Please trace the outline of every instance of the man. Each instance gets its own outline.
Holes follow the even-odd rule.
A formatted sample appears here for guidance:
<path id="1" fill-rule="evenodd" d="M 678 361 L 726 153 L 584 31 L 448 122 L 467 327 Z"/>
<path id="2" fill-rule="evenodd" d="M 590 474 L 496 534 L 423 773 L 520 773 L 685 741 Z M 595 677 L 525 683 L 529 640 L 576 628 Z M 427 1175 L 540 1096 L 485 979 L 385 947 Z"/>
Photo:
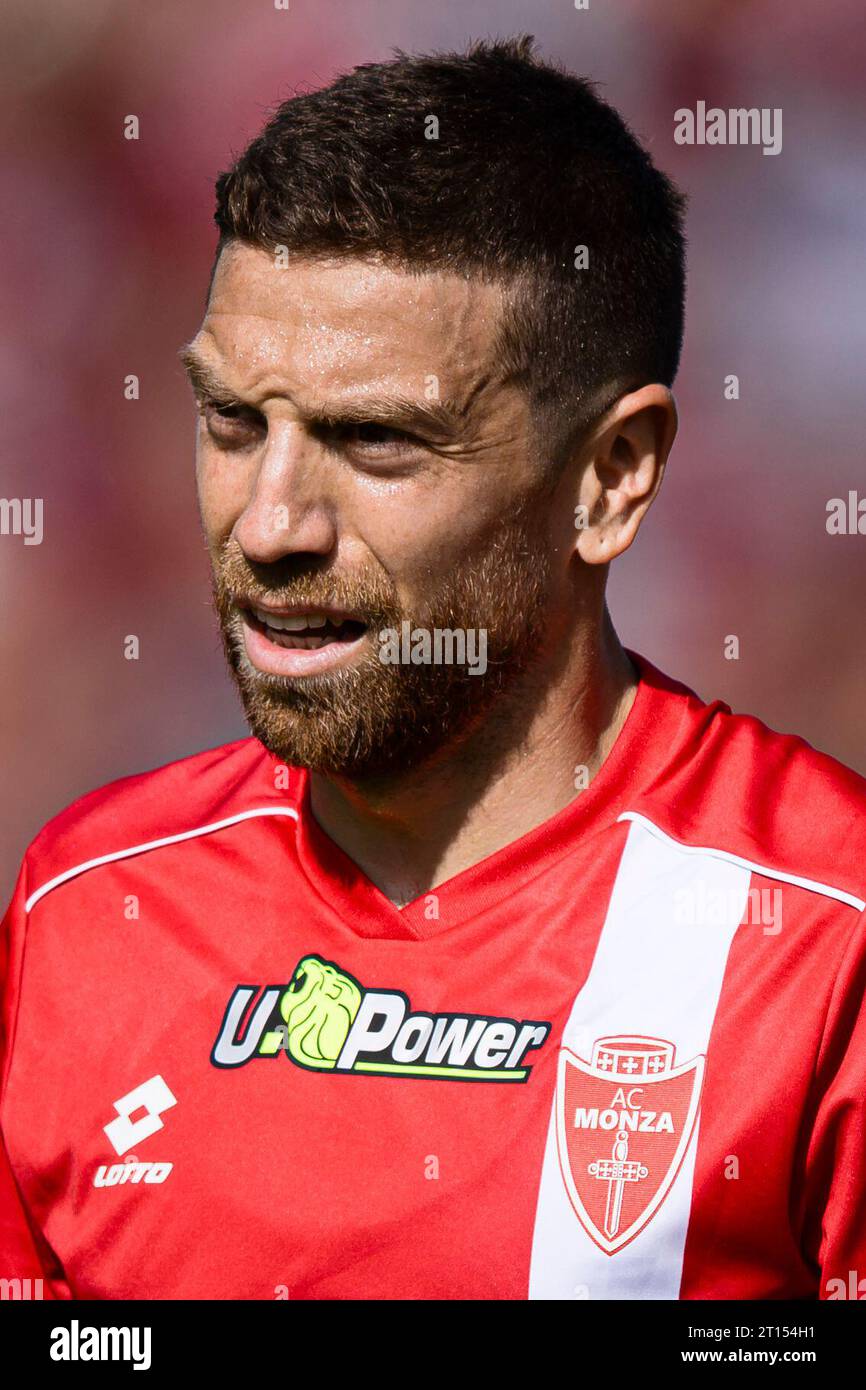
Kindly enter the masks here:
<path id="1" fill-rule="evenodd" d="M 37 1279 L 58 1298 L 849 1298 L 851 1271 L 866 1270 L 864 1175 L 866 782 L 804 743 L 700 698 L 619 643 L 604 601 L 608 565 L 631 544 L 660 484 L 677 423 L 671 391 L 683 332 L 682 198 L 590 86 L 537 59 L 526 39 L 360 68 L 324 89 L 287 101 L 217 185 L 219 244 L 204 321 L 182 354 L 199 410 L 196 472 L 222 636 L 254 736 L 90 793 L 51 822 L 30 847 L 8 916 L 2 1119 L 8 1155 L 2 1274 Z"/>

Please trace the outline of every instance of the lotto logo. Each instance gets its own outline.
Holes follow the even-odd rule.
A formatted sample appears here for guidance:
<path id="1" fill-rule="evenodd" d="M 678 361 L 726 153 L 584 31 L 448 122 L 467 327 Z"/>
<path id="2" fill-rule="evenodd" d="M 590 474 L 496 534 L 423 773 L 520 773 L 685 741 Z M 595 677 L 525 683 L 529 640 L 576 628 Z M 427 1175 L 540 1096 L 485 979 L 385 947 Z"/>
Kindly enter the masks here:
<path id="1" fill-rule="evenodd" d="M 163 1128 L 162 1114 L 178 1102 L 162 1077 L 157 1074 L 112 1104 L 119 1116 L 104 1127 L 104 1131 L 118 1156 L 122 1156 L 142 1141 Z M 139 1110 L 145 1112 L 138 1118 L 132 1118 Z"/>

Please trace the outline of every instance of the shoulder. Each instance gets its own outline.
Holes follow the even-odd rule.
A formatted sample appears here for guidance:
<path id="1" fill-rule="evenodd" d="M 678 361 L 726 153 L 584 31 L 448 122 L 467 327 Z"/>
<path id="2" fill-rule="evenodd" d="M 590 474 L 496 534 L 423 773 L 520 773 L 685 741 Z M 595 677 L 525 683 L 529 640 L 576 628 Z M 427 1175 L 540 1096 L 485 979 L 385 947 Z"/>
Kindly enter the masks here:
<path id="1" fill-rule="evenodd" d="M 157 768 L 116 780 L 84 794 L 47 822 L 29 846 L 26 857 L 31 905 L 55 878 L 70 876 L 91 862 L 108 860 L 126 853 L 194 836 L 250 815 L 291 806 L 285 775 L 277 777 L 279 765 L 256 739 L 248 737 L 188 756 Z"/>
<path id="2" fill-rule="evenodd" d="M 686 846 L 707 848 L 743 859 L 757 870 L 814 882 L 861 902 L 866 898 L 866 779 L 828 754 L 818 751 L 799 735 L 776 731 L 754 715 L 733 713 L 723 701 L 706 702 L 679 682 L 669 681 L 667 697 L 679 707 L 678 734 L 662 768 L 631 809 Z"/>

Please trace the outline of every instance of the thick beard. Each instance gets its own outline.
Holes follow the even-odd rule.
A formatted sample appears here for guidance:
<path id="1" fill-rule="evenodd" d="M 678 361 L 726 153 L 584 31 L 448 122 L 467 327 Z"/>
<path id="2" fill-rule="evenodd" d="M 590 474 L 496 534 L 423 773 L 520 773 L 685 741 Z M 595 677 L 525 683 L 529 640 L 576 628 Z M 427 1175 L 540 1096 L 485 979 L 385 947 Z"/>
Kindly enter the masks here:
<path id="1" fill-rule="evenodd" d="M 274 565 L 284 582 L 263 588 L 263 566 L 254 575 L 236 547 L 226 545 L 214 565 L 213 591 L 224 648 L 252 732 L 278 761 L 349 780 L 383 776 L 415 767 L 469 737 L 540 653 L 550 565 L 545 547 L 532 539 L 525 519 L 519 514 L 500 526 L 483 550 L 467 559 L 442 580 L 420 614 L 403 611 L 382 572 L 340 582 L 321 570 Z M 257 672 L 246 656 L 235 597 L 253 603 L 268 598 L 275 604 L 332 605 L 358 615 L 367 623 L 369 648 L 353 666 L 326 674 L 299 678 L 270 676 Z M 377 635 L 384 627 L 400 633 L 406 620 L 412 628 L 487 631 L 486 671 L 473 675 L 465 665 L 384 664 L 377 655 Z"/>

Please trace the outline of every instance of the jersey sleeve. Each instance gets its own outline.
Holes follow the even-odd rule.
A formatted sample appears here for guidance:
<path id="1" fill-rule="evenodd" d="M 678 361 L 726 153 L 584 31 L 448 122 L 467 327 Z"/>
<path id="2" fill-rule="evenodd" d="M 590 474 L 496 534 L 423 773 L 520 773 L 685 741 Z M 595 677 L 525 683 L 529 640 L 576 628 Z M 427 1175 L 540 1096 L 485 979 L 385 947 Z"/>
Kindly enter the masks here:
<path id="1" fill-rule="evenodd" d="M 816 1102 L 811 1133 L 806 1136 L 805 1228 L 808 1251 L 820 1270 L 819 1299 L 828 1300 L 856 1298 L 866 1301 L 866 914 L 861 914 L 837 975 L 816 1063 Z"/>
<path id="2" fill-rule="evenodd" d="M 0 927 L 0 1084 L 0 1279 L 4 1297 L 19 1298 L 70 1299 L 71 1292 L 59 1263 L 33 1220 L 19 1187 L 7 1148 L 3 1126 L 8 1075 L 12 1062 L 20 983 L 25 949 L 27 878 L 27 863 L 25 859 L 11 902 Z"/>

